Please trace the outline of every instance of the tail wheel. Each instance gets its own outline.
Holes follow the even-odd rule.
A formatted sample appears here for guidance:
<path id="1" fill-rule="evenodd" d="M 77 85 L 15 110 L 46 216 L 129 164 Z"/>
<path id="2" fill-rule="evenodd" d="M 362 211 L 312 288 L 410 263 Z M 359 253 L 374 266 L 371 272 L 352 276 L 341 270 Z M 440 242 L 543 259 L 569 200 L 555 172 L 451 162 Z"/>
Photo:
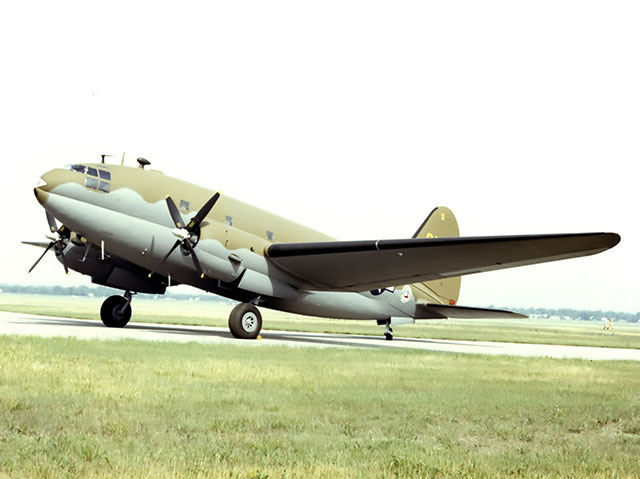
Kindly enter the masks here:
<path id="1" fill-rule="evenodd" d="M 235 338 L 242 339 L 256 339 L 260 332 L 262 325 L 262 319 L 259 310 L 251 304 L 245 303 L 241 303 L 232 310 L 229 317 L 229 327 L 230 331 Z"/>
<path id="2" fill-rule="evenodd" d="M 384 335 L 386 340 L 391 341 L 393 338 L 393 331 L 391 327 L 390 326 L 390 320 L 388 320 L 386 324 L 386 327 Z"/>
<path id="3" fill-rule="evenodd" d="M 132 312 L 129 300 L 121 296 L 111 296 L 104 301 L 101 308 L 100 313 L 103 324 L 107 327 L 122 328 L 129 322 Z"/>

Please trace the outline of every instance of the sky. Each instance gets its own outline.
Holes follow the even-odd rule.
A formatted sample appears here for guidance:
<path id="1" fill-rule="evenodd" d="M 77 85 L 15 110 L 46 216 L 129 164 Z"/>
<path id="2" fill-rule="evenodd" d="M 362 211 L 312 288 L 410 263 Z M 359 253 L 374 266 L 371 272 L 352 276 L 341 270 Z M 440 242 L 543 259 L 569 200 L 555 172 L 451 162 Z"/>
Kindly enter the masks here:
<path id="1" fill-rule="evenodd" d="M 621 234 L 622 242 L 612 250 L 596 256 L 464 277 L 460 304 L 479 306 L 571 308 L 639 312 L 640 223 L 637 215 L 640 142 L 640 64 L 638 60 L 640 4 L 630 1 L 445 2 L 399 1 L 98 2 L 3 2 L 0 8 L 0 155 L 2 168 L 0 195 L 4 225 L 0 241 L 0 283 L 86 285 L 91 279 L 72 272 L 68 278 L 52 254 L 27 276 L 40 250 L 20 244 L 21 239 L 43 241 L 47 228 L 44 212 L 31 191 L 44 171 L 71 163 L 99 161 L 101 154 L 114 154 L 110 161 L 135 166 L 136 157 L 146 157 L 155 169 L 246 201 L 344 240 L 410 237 L 434 206 L 445 205 L 454 210 L 463 236 L 611 231 Z"/>

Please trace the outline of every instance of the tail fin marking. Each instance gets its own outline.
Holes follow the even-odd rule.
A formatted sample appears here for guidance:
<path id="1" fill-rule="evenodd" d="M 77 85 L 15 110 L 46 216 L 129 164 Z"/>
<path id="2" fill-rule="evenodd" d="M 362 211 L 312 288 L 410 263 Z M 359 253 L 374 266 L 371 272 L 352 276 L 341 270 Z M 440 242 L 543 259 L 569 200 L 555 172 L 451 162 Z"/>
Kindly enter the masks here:
<path id="1" fill-rule="evenodd" d="M 453 277 L 444 279 L 412 284 L 412 288 L 417 302 L 424 303 L 434 303 L 454 305 L 458 302 L 461 282 L 461 277 Z M 430 238 L 459 237 L 460 235 L 457 221 L 452 211 L 446 207 L 440 206 L 432 210 L 413 236 L 413 238 Z"/>

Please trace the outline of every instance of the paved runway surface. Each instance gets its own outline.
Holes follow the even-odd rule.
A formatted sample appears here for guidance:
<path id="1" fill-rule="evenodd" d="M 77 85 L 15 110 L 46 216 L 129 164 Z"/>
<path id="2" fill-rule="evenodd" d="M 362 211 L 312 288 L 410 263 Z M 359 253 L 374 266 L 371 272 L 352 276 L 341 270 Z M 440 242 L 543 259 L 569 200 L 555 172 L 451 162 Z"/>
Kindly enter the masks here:
<path id="1" fill-rule="evenodd" d="M 196 342 L 203 343 L 238 344 L 254 346 L 281 345 L 300 347 L 340 347 L 395 348 L 462 353 L 535 357 L 572 358 L 594 360 L 627 360 L 640 361 L 640 350 L 628 349 L 529 344 L 471 341 L 418 339 L 397 337 L 392 341 L 386 341 L 383 336 L 367 336 L 262 330 L 262 340 L 252 341 L 234 339 L 226 328 L 221 328 L 143 323 L 131 323 L 122 329 L 107 328 L 97 321 L 73 319 L 5 312 L 0 312 L 0 334 L 31 335 L 46 337 L 73 337 L 81 339 L 132 339 L 154 341 Z"/>

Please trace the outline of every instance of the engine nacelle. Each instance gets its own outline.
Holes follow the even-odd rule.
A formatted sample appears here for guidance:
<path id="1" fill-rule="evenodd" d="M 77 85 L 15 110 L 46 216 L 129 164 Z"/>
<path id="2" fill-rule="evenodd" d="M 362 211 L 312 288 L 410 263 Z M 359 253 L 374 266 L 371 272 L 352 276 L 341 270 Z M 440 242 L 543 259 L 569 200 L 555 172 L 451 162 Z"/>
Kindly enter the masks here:
<path id="1" fill-rule="evenodd" d="M 155 277 L 149 279 L 147 271 L 123 259 L 108 254 L 102 260 L 102 252 L 88 245 L 80 246 L 70 243 L 64 252 L 66 261 L 69 268 L 82 274 L 89 275 L 93 283 L 118 289 L 151 294 L 164 294 L 167 286 Z M 63 260 L 57 255 L 59 261 Z"/>

